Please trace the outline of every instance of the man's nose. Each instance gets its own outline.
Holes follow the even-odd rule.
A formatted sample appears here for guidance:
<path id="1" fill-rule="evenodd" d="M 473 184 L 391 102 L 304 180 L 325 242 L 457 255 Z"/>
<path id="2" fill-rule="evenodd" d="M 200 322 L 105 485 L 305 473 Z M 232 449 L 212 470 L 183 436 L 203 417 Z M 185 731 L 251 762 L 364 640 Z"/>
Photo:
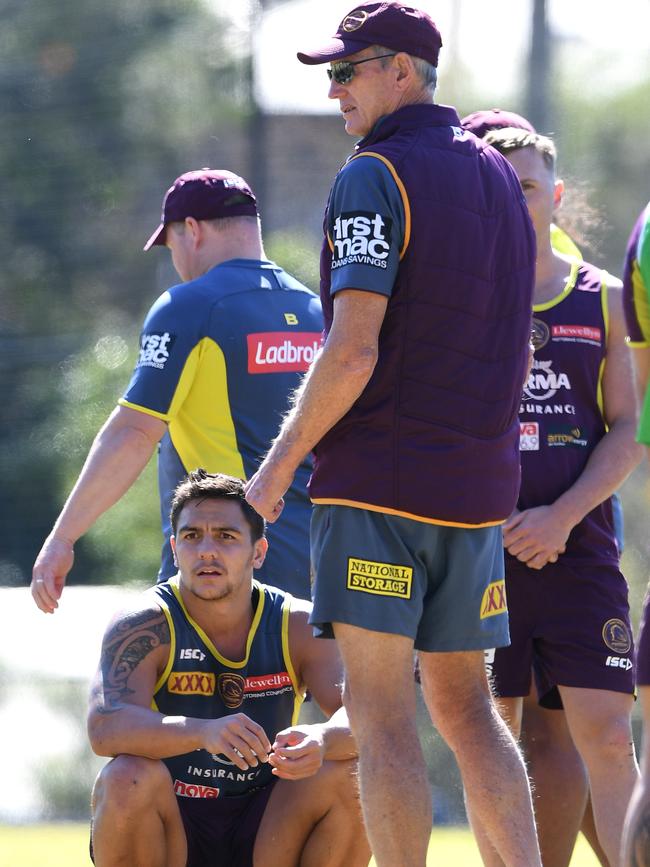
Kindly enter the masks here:
<path id="1" fill-rule="evenodd" d="M 201 540 L 199 547 L 199 556 L 203 559 L 214 559 L 218 554 L 218 546 L 215 539 L 208 535 Z"/>
<path id="2" fill-rule="evenodd" d="M 345 92 L 345 87 L 337 82 L 332 78 L 330 81 L 328 93 L 328 98 L 333 99 L 340 99 Z"/>

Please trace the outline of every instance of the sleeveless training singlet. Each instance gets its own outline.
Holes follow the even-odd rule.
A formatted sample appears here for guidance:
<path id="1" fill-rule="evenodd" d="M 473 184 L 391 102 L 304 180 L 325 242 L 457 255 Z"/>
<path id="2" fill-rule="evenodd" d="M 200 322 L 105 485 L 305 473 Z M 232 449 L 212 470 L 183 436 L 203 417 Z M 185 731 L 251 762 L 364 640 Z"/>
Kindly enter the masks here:
<path id="1" fill-rule="evenodd" d="M 231 661 L 222 656 L 208 636 L 187 612 L 174 579 L 152 589 L 167 618 L 171 635 L 169 662 L 155 687 L 152 706 L 161 713 L 207 719 L 218 719 L 230 714 L 244 713 L 264 728 L 271 743 L 277 732 L 294 724 L 303 698 L 289 654 L 288 627 L 291 595 L 253 581 L 254 616 L 247 641 L 245 657 L 240 661 Z M 211 798 L 242 795 L 268 784 L 272 780 L 271 766 L 264 762 L 244 772 L 223 755 L 213 755 L 202 749 L 164 759 L 172 777 L 175 793 L 178 797 Z"/>
<path id="2" fill-rule="evenodd" d="M 548 302 L 533 306 L 533 341 L 535 348 L 533 367 L 526 383 L 520 413 L 520 443 L 522 467 L 522 482 L 518 504 L 520 510 L 551 504 L 576 481 L 582 473 L 590 455 L 607 430 L 602 408 L 602 380 L 606 351 L 608 317 L 607 294 L 602 271 L 586 263 L 575 262 L 563 293 Z M 613 526 L 611 497 L 587 514 L 571 532 L 563 559 L 577 559 L 618 564 L 618 553 Z"/>

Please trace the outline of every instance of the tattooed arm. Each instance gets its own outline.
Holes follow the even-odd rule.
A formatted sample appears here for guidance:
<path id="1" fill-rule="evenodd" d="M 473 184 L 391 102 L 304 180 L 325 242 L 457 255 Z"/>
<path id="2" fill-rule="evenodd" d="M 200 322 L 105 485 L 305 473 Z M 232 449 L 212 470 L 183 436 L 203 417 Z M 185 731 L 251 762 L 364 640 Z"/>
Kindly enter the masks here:
<path id="1" fill-rule="evenodd" d="M 242 770 L 257 764 L 256 756 L 264 759 L 270 750 L 270 745 L 262 728 L 243 714 L 236 714 L 216 720 L 207 720 L 178 716 L 166 716 L 150 708 L 156 683 L 168 660 L 170 649 L 170 633 L 165 615 L 156 604 L 149 607 L 118 615 L 108 627 L 103 640 L 99 666 L 92 685 L 88 718 L 88 732 L 92 748 L 98 755 L 111 756 L 125 753 L 159 759 L 203 748 L 215 753 L 224 753 Z"/>

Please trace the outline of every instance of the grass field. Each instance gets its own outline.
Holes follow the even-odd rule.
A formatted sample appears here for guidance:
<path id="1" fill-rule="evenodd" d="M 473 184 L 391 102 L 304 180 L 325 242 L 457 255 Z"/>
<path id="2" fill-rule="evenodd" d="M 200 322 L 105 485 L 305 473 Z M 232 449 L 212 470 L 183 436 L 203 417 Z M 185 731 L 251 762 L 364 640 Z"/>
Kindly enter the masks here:
<path id="1" fill-rule="evenodd" d="M 83 823 L 22 826 L 0 826 L 0 867 L 71 867 L 93 867 L 88 855 L 88 826 Z M 481 860 L 470 832 L 461 828 L 436 829 L 432 835 L 427 865 L 438 867 L 481 867 Z M 579 839 L 570 867 L 598 867 L 598 862 L 583 839 Z"/>

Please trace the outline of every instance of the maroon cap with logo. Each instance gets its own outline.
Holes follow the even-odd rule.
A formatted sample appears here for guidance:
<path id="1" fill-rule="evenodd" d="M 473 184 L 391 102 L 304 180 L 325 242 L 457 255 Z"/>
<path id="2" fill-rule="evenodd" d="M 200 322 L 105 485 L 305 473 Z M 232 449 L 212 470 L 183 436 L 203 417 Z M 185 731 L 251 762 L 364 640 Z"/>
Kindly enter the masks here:
<path id="1" fill-rule="evenodd" d="M 477 111 L 461 119 L 461 126 L 481 139 L 489 132 L 493 130 L 509 128 L 523 129 L 533 133 L 537 132 L 530 122 L 522 116 L 513 112 L 499 109 Z"/>
<path id="2" fill-rule="evenodd" d="M 298 59 L 305 64 L 320 64 L 339 59 L 360 51 L 371 45 L 378 45 L 423 59 L 432 65 L 437 67 L 439 51 L 442 45 L 441 36 L 434 22 L 425 12 L 398 2 L 374 2 L 355 7 L 341 22 L 337 31 L 328 44 L 308 52 L 297 52 Z"/>
<path id="3" fill-rule="evenodd" d="M 204 168 L 188 172 L 178 177 L 165 195 L 160 224 L 144 246 L 145 251 L 156 245 L 165 245 L 166 225 L 173 222 L 183 222 L 188 216 L 198 220 L 204 220 L 240 216 L 258 216 L 255 196 L 250 187 L 244 179 L 229 171 Z"/>

